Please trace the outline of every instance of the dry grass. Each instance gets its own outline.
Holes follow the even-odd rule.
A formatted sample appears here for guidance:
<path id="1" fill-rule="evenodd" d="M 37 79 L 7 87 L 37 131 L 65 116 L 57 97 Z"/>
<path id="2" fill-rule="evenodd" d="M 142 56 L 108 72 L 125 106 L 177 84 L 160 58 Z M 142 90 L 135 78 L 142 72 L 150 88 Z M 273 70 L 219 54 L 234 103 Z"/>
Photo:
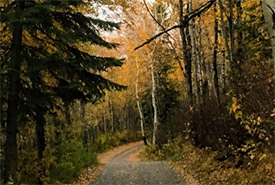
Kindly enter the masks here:
<path id="1" fill-rule="evenodd" d="M 181 151 L 178 155 L 178 145 L 175 147 L 177 151 L 176 157 L 171 156 L 166 159 L 172 168 L 177 172 L 185 179 L 186 183 L 191 185 L 206 184 L 219 184 L 242 185 L 247 184 L 262 185 L 266 184 L 267 185 L 275 184 L 275 154 L 255 154 L 256 157 L 252 160 L 245 159 L 244 164 L 237 168 L 235 167 L 236 159 L 230 158 L 222 162 L 215 160 L 216 153 L 209 149 L 205 149 L 201 150 L 193 146 L 189 143 L 185 143 L 181 145 Z M 152 160 L 158 160 L 163 159 L 163 155 L 164 151 L 157 151 L 144 148 L 141 153 L 141 157 L 144 161 L 145 158 Z M 162 158 L 158 158 L 159 155 Z"/>

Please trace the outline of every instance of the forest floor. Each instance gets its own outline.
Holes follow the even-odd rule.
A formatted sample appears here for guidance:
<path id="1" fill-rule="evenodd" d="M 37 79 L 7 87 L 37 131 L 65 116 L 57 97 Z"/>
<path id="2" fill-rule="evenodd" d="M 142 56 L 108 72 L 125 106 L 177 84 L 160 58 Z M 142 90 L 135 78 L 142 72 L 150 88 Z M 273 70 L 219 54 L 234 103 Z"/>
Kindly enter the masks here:
<path id="1" fill-rule="evenodd" d="M 239 158 L 230 157 L 223 161 L 216 160 L 217 153 L 208 148 L 200 149 L 187 142 L 183 143 L 185 144 L 176 143 L 168 144 L 167 143 L 164 150 L 155 150 L 151 148 L 147 148 L 143 147 L 143 149 L 140 153 L 141 160 L 148 161 L 164 160 L 168 162 L 169 166 L 183 178 L 188 185 L 211 184 L 245 185 L 249 184 L 262 185 L 268 185 L 275 184 L 275 155 L 271 153 L 263 154 L 259 153 L 255 153 L 256 156 L 253 160 L 243 157 L 243 164 L 237 167 L 236 164 L 238 164 Z"/>
<path id="2" fill-rule="evenodd" d="M 149 161 L 143 162 L 139 160 L 139 153 L 143 145 L 143 142 L 136 142 L 134 143 L 126 144 L 108 151 L 98 156 L 99 164 L 88 169 L 82 172 L 83 173 L 77 181 L 70 185 L 79 184 L 92 184 L 98 185 L 113 184 L 113 185 L 117 184 L 121 185 L 126 184 L 130 185 L 143 184 L 141 185 L 150 184 L 168 184 L 166 185 L 180 184 L 184 185 L 185 184 L 182 178 L 172 170 L 166 162 L 158 161 Z"/>

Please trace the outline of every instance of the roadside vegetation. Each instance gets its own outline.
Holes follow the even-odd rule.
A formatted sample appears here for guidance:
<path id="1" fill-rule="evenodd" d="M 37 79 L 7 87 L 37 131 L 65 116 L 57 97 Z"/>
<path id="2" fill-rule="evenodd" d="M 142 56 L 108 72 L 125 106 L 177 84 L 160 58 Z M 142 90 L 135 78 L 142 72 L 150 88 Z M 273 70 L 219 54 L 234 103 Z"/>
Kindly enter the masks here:
<path id="1" fill-rule="evenodd" d="M 237 184 L 241 185 L 244 184 L 264 184 L 269 185 L 275 183 L 274 170 L 274 165 L 275 155 L 271 153 L 264 153 L 260 152 L 254 153 L 252 158 L 248 156 L 243 157 L 244 162 L 240 165 L 239 157 L 229 157 L 225 160 L 222 161 L 218 159 L 219 155 L 217 151 L 213 151 L 212 149 L 207 147 L 202 149 L 196 147 L 188 141 L 183 141 L 180 137 L 173 140 L 171 140 L 166 144 L 161 147 L 157 147 L 151 146 L 143 148 L 140 154 L 141 161 L 156 161 L 163 160 L 167 161 L 172 168 L 185 179 L 186 183 L 191 185 L 208 184 L 230 184 L 228 185 Z"/>
<path id="2" fill-rule="evenodd" d="M 25 184 L 36 184 L 39 178 L 39 174 L 41 174 L 42 170 L 46 170 L 42 177 L 43 183 L 48 184 L 60 184 L 73 182 L 78 178 L 82 171 L 98 163 L 97 159 L 97 155 L 108 150 L 123 144 L 136 141 L 141 139 L 139 135 L 135 132 L 123 131 L 119 132 L 109 133 L 99 135 L 94 143 L 89 143 L 89 145 L 84 145 L 82 141 L 75 135 L 74 137 L 70 136 L 65 136 L 63 135 L 65 139 L 57 146 L 53 145 L 49 146 L 45 149 L 45 155 L 48 156 L 43 159 L 43 167 L 46 169 L 41 169 L 41 166 L 37 165 L 39 161 L 35 150 L 20 150 L 18 164 L 19 168 L 18 175 L 19 180 Z"/>

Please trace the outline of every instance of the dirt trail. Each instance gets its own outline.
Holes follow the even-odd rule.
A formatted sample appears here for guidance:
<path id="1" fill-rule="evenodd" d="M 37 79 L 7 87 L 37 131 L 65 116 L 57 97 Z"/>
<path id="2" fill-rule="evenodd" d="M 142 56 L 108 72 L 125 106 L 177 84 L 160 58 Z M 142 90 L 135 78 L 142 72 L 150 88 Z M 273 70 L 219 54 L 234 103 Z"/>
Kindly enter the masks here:
<path id="1" fill-rule="evenodd" d="M 93 185 L 152 185 L 165 184 L 169 185 L 180 184 L 185 185 L 184 181 L 164 162 L 160 161 L 148 162 L 140 162 L 138 159 L 138 155 L 139 151 L 143 145 L 142 141 L 125 145 L 124 145 L 109 151 L 99 156 L 99 163 L 106 164 Z"/>
<path id="2" fill-rule="evenodd" d="M 137 156 L 139 152 L 139 151 L 143 145 L 143 142 L 139 141 L 141 142 L 137 142 L 124 145 L 118 147 L 108 151 L 98 156 L 99 163 L 104 164 L 112 163 L 117 162 L 125 162 L 128 160 L 132 162 L 138 162 L 138 160 Z M 134 157 L 135 156 L 137 157 Z"/>

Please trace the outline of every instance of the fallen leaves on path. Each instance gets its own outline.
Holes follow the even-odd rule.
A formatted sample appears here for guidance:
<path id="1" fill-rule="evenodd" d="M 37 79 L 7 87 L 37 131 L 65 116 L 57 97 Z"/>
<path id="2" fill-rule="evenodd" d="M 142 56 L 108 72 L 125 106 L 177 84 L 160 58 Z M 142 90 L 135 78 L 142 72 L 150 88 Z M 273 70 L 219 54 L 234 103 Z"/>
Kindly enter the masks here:
<path id="1" fill-rule="evenodd" d="M 99 174 L 100 173 L 103 166 L 102 164 L 97 164 L 95 165 L 94 165 L 84 170 L 83 170 L 81 174 L 77 180 L 69 184 L 65 184 L 68 185 L 83 185 L 92 184 L 95 180 L 96 178 Z"/>
<path id="2" fill-rule="evenodd" d="M 140 162 L 141 161 L 139 157 L 140 151 L 141 150 L 139 150 L 135 152 L 129 156 L 129 162 Z"/>

